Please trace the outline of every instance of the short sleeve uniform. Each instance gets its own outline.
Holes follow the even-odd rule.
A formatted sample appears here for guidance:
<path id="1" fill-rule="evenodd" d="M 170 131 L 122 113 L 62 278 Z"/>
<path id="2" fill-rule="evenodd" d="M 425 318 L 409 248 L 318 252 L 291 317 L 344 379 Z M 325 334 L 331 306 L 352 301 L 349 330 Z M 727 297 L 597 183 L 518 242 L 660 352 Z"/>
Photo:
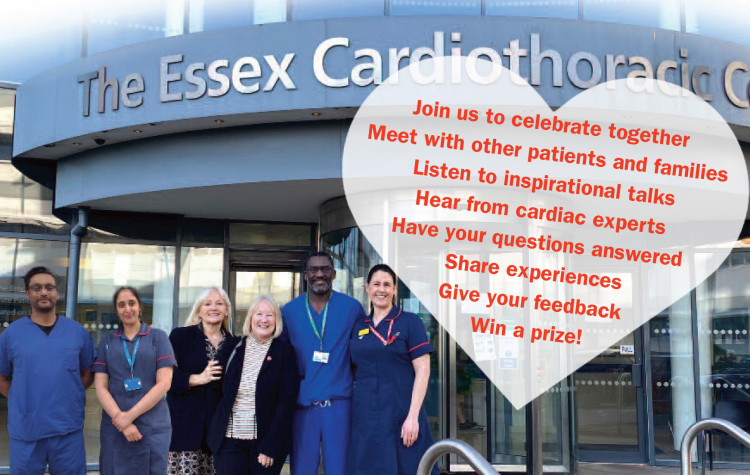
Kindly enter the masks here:
<path id="1" fill-rule="evenodd" d="M 109 391 L 120 409 L 124 411 L 129 410 L 155 386 L 158 369 L 176 365 L 173 350 L 166 334 L 158 329 L 152 329 L 143 322 L 137 337 L 130 341 L 119 331 L 104 337 L 100 342 L 98 354 L 94 367 L 95 372 L 109 374 Z M 171 437 L 171 421 L 166 400 L 164 397 L 150 410 L 133 422 L 143 437 L 139 442 L 128 442 L 123 434 L 112 424 L 110 416 L 102 410 L 101 431 L 100 470 L 102 475 L 119 474 L 164 474 L 166 470 L 168 450 Z M 134 362 L 133 376 L 141 379 L 142 389 L 127 392 L 124 381 L 131 378 L 131 370 L 124 351 L 123 342 L 127 345 L 129 352 L 132 356 L 137 340 L 140 340 Z"/>
<path id="2" fill-rule="evenodd" d="M 411 447 L 405 447 L 400 436 L 402 425 L 408 415 L 415 378 L 412 360 L 433 351 L 424 327 L 418 316 L 395 307 L 375 328 L 370 316 L 357 322 L 351 334 L 351 350 L 352 362 L 356 368 L 352 415 L 353 428 L 347 474 L 374 474 L 413 475 L 417 470 L 421 457 L 433 441 L 424 407 L 419 411 L 419 437 Z M 384 344 L 372 330 L 372 326 L 388 344 Z M 432 474 L 437 475 L 437 471 L 434 467 Z"/>
<path id="3" fill-rule="evenodd" d="M 320 332 L 325 311 L 319 314 L 311 305 L 308 317 L 306 302 L 306 294 L 301 295 L 284 306 L 283 310 L 284 332 L 295 350 L 302 379 L 298 399 L 298 406 L 311 406 L 314 402 L 332 399 L 348 399 L 352 397 L 353 378 L 350 366 L 349 346 L 351 330 L 357 320 L 365 318 L 361 304 L 357 300 L 335 291 L 331 294 L 328 304 L 326 323 L 321 342 L 315 334 L 310 323 L 310 317 Z M 329 353 L 328 363 L 314 362 L 313 357 L 316 351 Z"/>
<path id="4" fill-rule="evenodd" d="M 0 373 L 12 379 L 8 403 L 8 431 L 11 438 L 28 442 L 82 430 L 86 397 L 80 373 L 92 367 L 95 356 L 91 337 L 78 322 L 64 317 L 59 317 L 48 335 L 27 316 L 10 325 L 0 336 Z"/>

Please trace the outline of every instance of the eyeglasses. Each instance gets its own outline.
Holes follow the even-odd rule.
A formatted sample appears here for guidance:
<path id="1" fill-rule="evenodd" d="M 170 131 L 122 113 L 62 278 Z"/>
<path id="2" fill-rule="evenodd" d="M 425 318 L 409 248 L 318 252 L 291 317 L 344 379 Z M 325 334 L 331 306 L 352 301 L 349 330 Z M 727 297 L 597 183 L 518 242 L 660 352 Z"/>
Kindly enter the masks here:
<path id="1" fill-rule="evenodd" d="M 333 273 L 334 269 L 330 266 L 308 266 L 306 269 L 307 272 L 314 275 L 315 274 L 319 272 L 321 272 L 326 275 L 330 275 Z"/>
<path id="2" fill-rule="evenodd" d="M 38 293 L 42 291 L 42 290 L 46 290 L 48 292 L 53 292 L 57 290 L 57 287 L 53 285 L 48 285 L 44 286 L 40 285 L 36 285 L 29 287 L 30 292 Z"/>

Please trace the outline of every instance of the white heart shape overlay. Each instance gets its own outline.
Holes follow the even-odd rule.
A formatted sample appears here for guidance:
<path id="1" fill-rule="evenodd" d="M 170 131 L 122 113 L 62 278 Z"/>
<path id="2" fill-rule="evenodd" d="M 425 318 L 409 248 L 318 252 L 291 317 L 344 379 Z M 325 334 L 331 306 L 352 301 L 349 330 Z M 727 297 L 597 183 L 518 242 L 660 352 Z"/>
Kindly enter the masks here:
<path id="1" fill-rule="evenodd" d="M 744 156 L 730 127 L 707 102 L 673 84 L 641 78 L 603 83 L 582 92 L 553 113 L 533 87 L 507 69 L 480 59 L 440 57 L 407 66 L 378 86 L 363 103 L 349 129 L 344 148 L 342 170 L 347 201 L 360 230 L 411 291 L 517 409 L 526 404 L 686 294 L 716 270 L 733 248 L 747 213 L 748 179 Z"/>

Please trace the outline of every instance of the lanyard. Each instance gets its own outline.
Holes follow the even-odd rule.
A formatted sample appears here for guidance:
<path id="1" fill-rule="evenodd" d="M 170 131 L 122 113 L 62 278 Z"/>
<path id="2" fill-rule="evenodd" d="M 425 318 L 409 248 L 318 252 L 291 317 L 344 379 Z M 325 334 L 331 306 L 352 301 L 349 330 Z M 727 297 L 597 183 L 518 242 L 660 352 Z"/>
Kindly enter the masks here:
<path id="1" fill-rule="evenodd" d="M 372 325 L 373 324 L 368 324 L 369 327 L 373 334 L 382 342 L 385 347 L 397 339 L 398 334 L 391 337 L 391 334 L 394 320 L 401 314 L 401 310 L 399 310 L 398 314 L 389 321 L 389 324 L 387 336 L 385 339 Z"/>
<path id="2" fill-rule="evenodd" d="M 323 312 L 322 325 L 319 333 L 317 329 L 311 314 L 310 306 L 309 301 L 309 296 L 306 294 L 305 302 L 307 313 L 310 323 L 317 338 L 319 339 L 321 352 L 323 348 L 323 338 L 325 330 L 327 315 L 328 304 L 330 303 L 330 297 L 324 308 Z"/>
<path id="3" fill-rule="evenodd" d="M 125 339 L 121 340 L 123 347 L 124 353 L 131 370 L 131 378 L 135 377 L 134 376 L 134 363 L 141 339 L 140 340 L 140 336 L 136 341 L 133 351 L 132 357 L 126 345 Z"/>

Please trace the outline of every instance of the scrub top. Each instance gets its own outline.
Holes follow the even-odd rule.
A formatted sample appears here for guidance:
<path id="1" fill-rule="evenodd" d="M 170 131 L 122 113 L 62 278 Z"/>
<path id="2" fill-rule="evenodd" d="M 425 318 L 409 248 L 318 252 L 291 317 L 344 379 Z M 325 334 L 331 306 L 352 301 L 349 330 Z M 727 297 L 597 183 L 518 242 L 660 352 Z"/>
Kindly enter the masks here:
<path id="1" fill-rule="evenodd" d="M 310 406 L 314 402 L 332 399 L 347 399 L 352 397 L 353 379 L 350 364 L 349 346 L 351 330 L 356 321 L 364 318 L 364 312 L 360 303 L 347 295 L 332 291 L 328 304 L 326 323 L 321 342 L 313 330 L 306 308 L 306 294 L 301 295 L 284 306 L 282 311 L 283 319 L 283 337 L 289 340 L 296 352 L 299 370 L 302 378 L 297 402 L 299 406 Z M 323 312 L 317 313 L 311 304 L 309 313 L 319 333 L 322 327 Z M 327 363 L 313 361 L 314 352 L 322 350 L 330 355 Z"/>
<path id="2" fill-rule="evenodd" d="M 91 368 L 95 357 L 92 339 L 84 328 L 76 321 L 59 316 L 49 336 L 28 317 L 24 317 L 11 324 L 0 336 L 0 373 L 12 379 L 8 402 L 8 431 L 11 438 L 23 441 L 34 441 L 48 437 L 66 434 L 83 429 L 85 401 L 85 391 L 81 379 L 81 372 Z"/>
<path id="3" fill-rule="evenodd" d="M 165 332 L 142 323 L 138 335 L 132 341 L 127 339 L 121 330 L 106 336 L 100 342 L 94 372 L 109 374 L 109 391 L 122 412 L 129 410 L 155 386 L 157 369 L 176 365 L 173 350 Z M 166 461 L 171 434 L 171 421 L 166 398 L 162 398 L 153 408 L 135 420 L 134 424 L 143 436 L 143 440 L 129 443 L 112 423 L 109 415 L 103 410 L 100 433 L 102 442 L 101 453 L 101 473 L 156 473 L 147 468 L 150 460 L 153 467 L 155 459 L 166 468 Z M 132 357 L 135 344 L 139 338 L 140 343 L 135 356 L 133 376 L 141 380 L 142 388 L 131 391 L 125 390 L 125 380 L 131 379 L 131 370 L 123 349 L 124 341 Z"/>
<path id="4" fill-rule="evenodd" d="M 408 414 L 415 377 L 412 361 L 417 358 L 433 351 L 422 323 L 418 316 L 395 307 L 374 329 L 389 343 L 385 345 L 370 328 L 372 315 L 356 323 L 351 334 L 351 350 L 352 362 L 356 367 L 352 417 L 353 424 L 347 473 L 356 474 L 414 475 L 422 456 L 433 442 L 424 406 L 419 410 L 419 436 L 411 447 L 405 447 L 401 438 L 401 428 Z M 437 469 L 433 467 L 432 474 L 437 475 Z"/>

